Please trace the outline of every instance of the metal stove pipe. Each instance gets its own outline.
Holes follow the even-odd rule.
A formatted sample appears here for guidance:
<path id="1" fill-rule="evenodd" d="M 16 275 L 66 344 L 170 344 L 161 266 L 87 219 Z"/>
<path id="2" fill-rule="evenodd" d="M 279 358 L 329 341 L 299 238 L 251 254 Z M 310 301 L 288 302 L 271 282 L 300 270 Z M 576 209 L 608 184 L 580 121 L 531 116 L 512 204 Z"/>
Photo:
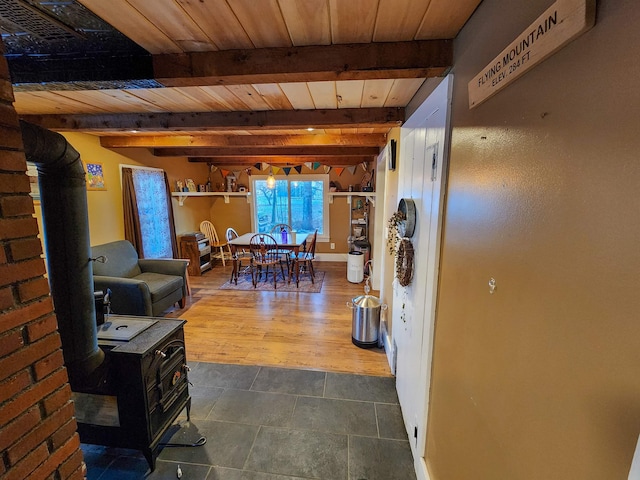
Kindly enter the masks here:
<path id="1" fill-rule="evenodd" d="M 91 259 L 85 173 L 78 152 L 59 134 L 21 120 L 21 127 L 26 158 L 37 165 L 42 208 L 44 241 L 47 257 L 49 281 L 61 339 L 63 352 L 71 386 L 75 390 L 96 383 L 95 373 L 104 360 L 104 352 L 98 347 L 95 305 L 93 290 L 93 275 Z"/>

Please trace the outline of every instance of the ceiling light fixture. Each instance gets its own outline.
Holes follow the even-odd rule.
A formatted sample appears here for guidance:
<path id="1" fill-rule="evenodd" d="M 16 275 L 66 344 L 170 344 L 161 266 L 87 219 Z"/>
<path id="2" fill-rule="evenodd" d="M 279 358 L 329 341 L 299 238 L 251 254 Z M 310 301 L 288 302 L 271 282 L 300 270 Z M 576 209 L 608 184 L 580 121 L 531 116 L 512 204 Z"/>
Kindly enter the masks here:
<path id="1" fill-rule="evenodd" d="M 276 181 L 276 180 L 273 174 L 272 168 L 270 165 L 270 170 L 268 178 L 267 176 L 266 184 L 269 189 L 273 189 L 275 187 Z"/>

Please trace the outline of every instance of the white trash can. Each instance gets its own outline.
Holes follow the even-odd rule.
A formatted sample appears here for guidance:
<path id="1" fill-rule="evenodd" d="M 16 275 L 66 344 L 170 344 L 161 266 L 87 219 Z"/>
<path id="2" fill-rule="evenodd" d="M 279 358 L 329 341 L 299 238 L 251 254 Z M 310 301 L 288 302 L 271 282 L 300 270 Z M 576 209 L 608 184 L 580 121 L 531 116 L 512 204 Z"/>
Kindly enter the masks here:
<path id="1" fill-rule="evenodd" d="M 354 283 L 362 283 L 364 276 L 364 253 L 359 251 L 352 251 L 348 253 L 347 272 L 347 278 L 349 282 Z"/>

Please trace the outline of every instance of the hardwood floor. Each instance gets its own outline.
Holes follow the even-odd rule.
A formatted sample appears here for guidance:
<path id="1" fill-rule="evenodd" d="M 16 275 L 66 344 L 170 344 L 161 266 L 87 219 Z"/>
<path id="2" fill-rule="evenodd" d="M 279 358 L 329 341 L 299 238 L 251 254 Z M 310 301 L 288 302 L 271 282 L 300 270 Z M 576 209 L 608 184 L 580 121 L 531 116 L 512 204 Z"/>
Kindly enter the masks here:
<path id="1" fill-rule="evenodd" d="M 184 309 L 173 309 L 165 316 L 186 319 L 185 332 L 188 360 L 234 364 L 302 368 L 327 371 L 382 376 L 391 376 L 385 352 L 381 349 L 364 349 L 356 347 L 351 341 L 352 312 L 345 303 L 364 293 L 364 284 L 351 284 L 346 277 L 346 263 L 330 262 L 315 262 L 316 270 L 326 272 L 321 293 L 300 293 L 222 290 L 217 289 L 228 280 L 231 273 L 230 261 L 225 268 L 217 261 L 214 268 L 201 276 L 190 278 L 192 294 Z"/>

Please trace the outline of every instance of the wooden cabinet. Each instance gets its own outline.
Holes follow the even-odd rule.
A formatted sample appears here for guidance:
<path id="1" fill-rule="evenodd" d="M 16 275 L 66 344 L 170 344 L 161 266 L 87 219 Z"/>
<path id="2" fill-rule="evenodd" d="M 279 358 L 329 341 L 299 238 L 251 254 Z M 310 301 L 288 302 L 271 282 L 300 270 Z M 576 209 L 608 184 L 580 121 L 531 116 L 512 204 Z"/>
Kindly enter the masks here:
<path id="1" fill-rule="evenodd" d="M 189 274 L 193 276 L 198 276 L 212 267 L 211 258 L 211 248 L 209 240 L 200 232 L 186 234 L 179 236 L 179 244 L 180 256 L 190 261 L 188 269 Z"/>

